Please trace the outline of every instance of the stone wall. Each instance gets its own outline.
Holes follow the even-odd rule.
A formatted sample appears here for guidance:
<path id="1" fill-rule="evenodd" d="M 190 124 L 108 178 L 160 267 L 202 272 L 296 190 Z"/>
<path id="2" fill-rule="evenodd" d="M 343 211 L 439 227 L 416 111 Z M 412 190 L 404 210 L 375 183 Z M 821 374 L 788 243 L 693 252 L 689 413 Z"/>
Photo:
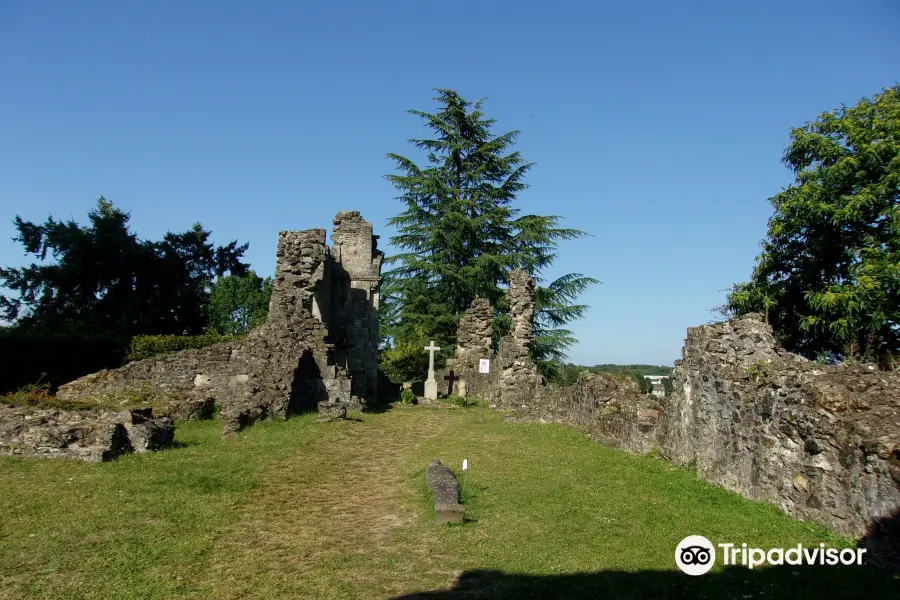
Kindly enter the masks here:
<path id="1" fill-rule="evenodd" d="M 376 248 L 378 236 L 373 235 L 373 224 L 366 222 L 357 211 L 340 212 L 334 220 L 332 257 L 335 266 L 331 286 L 330 341 L 334 344 L 336 361 L 351 377 L 351 403 L 353 408 L 359 409 L 376 398 L 378 379 L 379 310 L 380 299 L 381 267 L 384 254 Z"/>
<path id="2" fill-rule="evenodd" d="M 442 381 L 451 377 L 465 381 L 466 395 L 474 395 L 486 399 L 492 406 L 506 409 L 521 408 L 531 404 L 541 393 L 543 380 L 530 356 L 533 337 L 534 299 L 535 281 L 523 270 L 514 270 L 508 276 L 509 286 L 506 292 L 506 299 L 510 309 L 510 327 L 508 333 L 501 338 L 499 352 L 495 353 L 493 349 L 493 331 L 494 309 L 488 300 L 481 298 L 475 300 L 462 316 L 457 329 L 457 342 L 454 358 L 448 360 L 447 367 L 437 373 L 440 392 L 459 391 L 458 382 Z M 479 372 L 479 361 L 486 358 L 490 360 L 490 373 L 484 374 Z"/>
<path id="3" fill-rule="evenodd" d="M 499 407 L 516 408 L 527 404 L 540 394 L 542 379 L 535 364 L 530 357 L 530 352 L 533 341 L 534 298 L 535 282 L 526 271 L 519 269 L 509 273 L 509 286 L 506 293 L 511 323 L 509 332 L 500 340 L 500 367 L 501 371 Z"/>
<path id="4" fill-rule="evenodd" d="M 319 406 L 331 414 L 335 404 L 358 410 L 375 401 L 377 388 L 378 299 L 382 253 L 378 251 L 371 227 L 357 212 L 340 212 L 335 219 L 333 253 L 325 243 L 325 230 L 283 231 L 279 235 L 273 291 L 266 323 L 240 340 L 133 362 L 114 370 L 95 373 L 59 387 L 58 396 L 67 399 L 115 398 L 148 385 L 159 394 L 192 400 L 199 396 L 213 399 L 221 406 L 227 434 L 263 418 L 283 418 L 291 413 Z"/>
<path id="5" fill-rule="evenodd" d="M 582 427 L 598 441 L 642 453 L 658 447 L 663 455 L 677 463 L 695 467 L 699 477 L 753 499 L 772 502 L 793 517 L 820 523 L 843 535 L 858 537 L 868 534 L 872 544 L 885 544 L 872 533 L 890 529 L 878 523 L 894 523 L 900 516 L 900 372 L 881 372 L 871 365 L 822 366 L 778 348 L 769 326 L 756 314 L 726 322 L 689 329 L 682 360 L 677 362 L 673 376 L 675 391 L 670 397 L 657 399 L 640 394 L 634 382 L 583 373 L 576 385 L 564 388 L 547 385 L 523 413 L 528 418 L 570 423 Z"/>
<path id="6" fill-rule="evenodd" d="M 636 452 L 645 453 L 656 447 L 660 412 L 659 400 L 642 393 L 633 379 L 604 374 L 582 372 L 576 384 L 565 387 L 549 385 L 543 387 L 538 401 L 526 406 L 525 412 L 531 417 L 545 421 L 571 424 L 581 428 L 598 442 Z"/>
<path id="7" fill-rule="evenodd" d="M 488 359 L 492 361 L 495 374 L 498 368 L 492 347 L 494 309 L 487 299 L 480 298 L 475 300 L 468 310 L 462 315 L 457 331 L 457 343 L 454 362 L 448 361 L 447 371 L 454 371 L 454 375 L 465 382 L 466 394 L 492 398 L 499 378 L 495 377 L 493 373 L 484 374 L 479 372 L 479 363 L 481 359 Z M 458 393 L 458 385 L 453 389 Z"/>
<path id="8" fill-rule="evenodd" d="M 37 409 L 29 407 L 0 405 L 0 456 L 32 456 L 44 458 L 70 458 L 91 461 L 107 461 L 129 452 L 143 452 L 161 449 L 171 445 L 174 437 L 174 427 L 169 417 L 154 417 L 150 409 L 119 411 L 96 409 L 82 410 Z"/>
<path id="9" fill-rule="evenodd" d="M 665 401 L 658 438 L 663 454 L 681 464 L 695 464 L 700 477 L 753 499 L 772 501 L 791 516 L 819 522 L 844 535 L 862 536 L 873 522 L 900 509 L 900 372 L 880 372 L 873 366 L 823 366 L 779 349 L 767 324 L 755 314 L 728 322 L 689 329 L 682 360 L 675 364 L 674 382 L 676 393 Z"/>

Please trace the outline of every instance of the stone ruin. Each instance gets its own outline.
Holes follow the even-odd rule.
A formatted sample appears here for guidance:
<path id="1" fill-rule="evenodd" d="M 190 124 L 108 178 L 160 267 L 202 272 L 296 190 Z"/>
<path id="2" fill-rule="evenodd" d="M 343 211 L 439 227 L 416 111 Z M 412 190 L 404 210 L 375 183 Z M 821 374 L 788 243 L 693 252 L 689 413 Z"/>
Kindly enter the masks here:
<path id="1" fill-rule="evenodd" d="M 523 270 L 515 270 L 508 273 L 509 286 L 506 292 L 506 298 L 510 308 L 511 323 L 508 333 L 501 338 L 499 352 L 495 353 L 493 349 L 493 329 L 494 309 L 488 300 L 481 298 L 475 300 L 461 318 L 457 330 L 457 344 L 454 358 L 448 359 L 446 368 L 440 372 L 439 378 L 451 381 L 445 391 L 465 396 L 469 394 L 487 398 L 493 407 L 514 408 L 531 402 L 541 391 L 543 380 L 529 354 L 533 339 L 534 297 L 535 281 Z M 479 359 L 491 359 L 490 373 L 484 374 L 479 372 Z"/>
<path id="2" fill-rule="evenodd" d="M 659 398 L 643 394 L 632 379 L 583 372 L 575 386 L 560 387 L 544 383 L 528 354 L 532 331 L 534 282 L 522 271 L 511 273 L 507 298 L 511 308 L 512 326 L 495 356 L 491 351 L 491 324 L 494 312 L 487 300 L 476 300 L 460 321 L 455 360 L 452 364 L 469 391 L 489 399 L 494 407 L 517 411 L 508 418 L 578 425 L 599 442 L 640 453 L 656 450 L 675 463 L 695 467 L 699 477 L 753 499 L 772 502 L 792 517 L 817 522 L 840 534 L 860 538 L 876 554 L 900 565 L 900 371 L 882 372 L 873 365 L 820 365 L 778 347 L 770 327 L 760 315 L 748 315 L 725 323 L 689 328 L 682 359 L 675 362 L 672 396 Z M 478 373 L 478 358 L 492 358 L 500 365 L 488 376 Z"/>
<path id="3" fill-rule="evenodd" d="M 175 431 L 171 418 L 154 416 L 150 408 L 119 411 L 103 409 L 69 410 L 0 405 L 0 456 L 33 456 L 43 458 L 69 458 L 90 461 L 108 461 L 130 452 L 144 452 L 162 449 L 172 445 Z"/>
<path id="4" fill-rule="evenodd" d="M 56 396 L 68 400 L 112 400 L 133 395 L 136 388 L 148 402 L 162 401 L 181 414 L 203 412 L 198 408 L 219 404 L 227 435 L 265 418 L 284 418 L 293 413 L 316 408 L 327 417 L 341 417 L 348 410 L 362 410 L 376 401 L 377 389 L 378 312 L 383 252 L 377 249 L 377 238 L 371 227 L 355 210 L 336 214 L 330 249 L 326 243 L 326 230 L 280 231 L 273 291 L 266 323 L 241 339 L 132 362 L 120 368 L 98 372 L 61 386 Z"/>

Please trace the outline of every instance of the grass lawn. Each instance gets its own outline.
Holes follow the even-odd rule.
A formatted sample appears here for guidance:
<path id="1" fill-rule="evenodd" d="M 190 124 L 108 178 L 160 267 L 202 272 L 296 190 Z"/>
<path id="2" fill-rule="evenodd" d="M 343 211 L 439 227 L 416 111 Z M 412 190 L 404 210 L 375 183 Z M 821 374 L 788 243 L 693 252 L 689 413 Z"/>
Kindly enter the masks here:
<path id="1" fill-rule="evenodd" d="M 478 410 L 398 407 L 384 413 L 358 416 L 357 420 L 320 424 L 313 415 L 257 425 L 229 441 L 221 441 L 221 426 L 214 422 L 179 423 L 176 437 L 183 447 L 103 464 L 0 458 L 0 598 L 261 598 L 389 598 L 419 593 L 422 598 L 787 598 L 900 597 L 898 577 L 867 568 L 831 567 L 717 567 L 708 575 L 692 578 L 676 570 L 675 545 L 688 534 L 763 548 L 847 544 L 820 528 L 791 520 L 769 505 L 755 503 L 697 480 L 693 473 L 651 456 L 635 456 L 598 445 L 579 432 L 564 426 L 508 423 L 496 412 L 480 423 Z M 436 527 L 429 512 L 423 469 L 433 456 L 457 471 L 465 457 L 471 467 L 462 477 L 468 523 Z"/>

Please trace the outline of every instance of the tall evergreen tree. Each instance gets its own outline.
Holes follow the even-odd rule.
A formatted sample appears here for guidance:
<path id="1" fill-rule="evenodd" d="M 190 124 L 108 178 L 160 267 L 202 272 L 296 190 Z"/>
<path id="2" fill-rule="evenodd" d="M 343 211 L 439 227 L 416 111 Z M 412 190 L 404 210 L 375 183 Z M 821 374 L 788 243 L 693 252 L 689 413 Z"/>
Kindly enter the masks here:
<path id="1" fill-rule="evenodd" d="M 396 154 L 388 154 L 399 172 L 385 176 L 399 192 L 406 209 L 388 222 L 399 231 L 390 241 L 401 252 L 387 260 L 394 268 L 385 274 L 385 336 L 411 348 L 428 338 L 452 345 L 460 316 L 477 296 L 487 298 L 502 312 L 506 273 L 513 268 L 525 268 L 541 283 L 541 273 L 555 261 L 558 241 L 584 237 L 583 231 L 559 227 L 559 216 L 522 215 L 513 205 L 517 193 L 527 188 L 523 178 L 533 166 L 512 148 L 520 134 L 517 130 L 495 136 L 492 130 L 495 120 L 484 117 L 482 100 L 470 103 L 453 90 L 438 89 L 436 99 L 440 108 L 434 114 L 416 110 L 407 111 L 425 121 L 425 125 L 434 134 L 432 138 L 408 140 L 426 156 L 427 166 L 420 166 L 409 158 Z M 576 273 L 565 276 L 537 290 L 534 357 L 543 363 L 562 359 L 575 338 L 561 326 L 581 316 L 588 307 L 574 303 L 577 296 L 597 280 Z"/>

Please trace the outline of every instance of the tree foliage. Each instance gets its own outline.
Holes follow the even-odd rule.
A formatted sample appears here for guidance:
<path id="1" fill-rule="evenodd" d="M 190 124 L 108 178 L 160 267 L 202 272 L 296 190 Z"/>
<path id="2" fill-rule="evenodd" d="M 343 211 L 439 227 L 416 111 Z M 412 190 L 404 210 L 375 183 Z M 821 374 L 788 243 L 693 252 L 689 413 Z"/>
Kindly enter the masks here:
<path id="1" fill-rule="evenodd" d="M 83 226 L 72 221 L 62 222 L 50 217 L 40 225 L 17 217 L 14 221 L 18 234 L 15 239 L 38 261 L 27 266 L 0 268 L 0 282 L 15 295 L 0 296 L 0 308 L 18 332 L 46 332 L 88 335 L 102 332 L 106 335 L 169 334 L 185 335 L 202 333 L 206 324 L 206 310 L 210 287 L 216 277 L 230 273 L 243 276 L 249 266 L 240 260 L 248 247 L 233 241 L 223 246 L 215 246 L 209 240 L 211 234 L 198 223 L 184 233 L 168 233 L 159 241 L 140 240 L 128 229 L 129 215 L 101 197 L 88 215 L 89 225 Z"/>
<path id="2" fill-rule="evenodd" d="M 269 302 L 272 292 L 272 278 L 261 278 L 252 270 L 243 275 L 226 275 L 217 279 L 212 286 L 207 307 L 207 322 L 209 328 L 221 335 L 241 335 L 264 323 L 267 317 Z"/>
<path id="3" fill-rule="evenodd" d="M 900 117 L 900 86 L 895 86 L 852 107 L 844 107 L 820 115 L 817 120 L 793 130 L 782 161 L 796 174 L 794 183 L 770 199 L 775 211 L 750 281 L 733 287 L 725 307 L 728 314 L 764 313 L 785 347 L 811 357 L 825 353 L 847 358 L 865 358 L 890 363 L 900 350 Z"/>
<path id="4" fill-rule="evenodd" d="M 527 188 L 523 178 L 533 166 L 512 148 L 519 135 L 518 130 L 496 135 L 491 130 L 496 121 L 483 115 L 483 100 L 470 103 L 453 90 L 439 89 L 435 99 L 440 107 L 434 114 L 416 110 L 407 111 L 423 120 L 433 137 L 408 140 L 426 156 L 425 167 L 399 154 L 388 154 L 398 171 L 385 177 L 398 191 L 405 210 L 388 222 L 399 232 L 390 242 L 401 251 L 387 260 L 394 267 L 385 274 L 384 337 L 411 348 L 431 339 L 452 348 L 459 317 L 477 297 L 487 298 L 501 313 L 504 309 L 503 289 L 509 269 L 524 268 L 541 284 L 541 273 L 555 261 L 559 242 L 585 236 L 581 230 L 560 227 L 558 216 L 523 215 L 512 205 L 518 193 Z M 536 291 L 536 305 L 534 357 L 545 364 L 562 358 L 575 339 L 563 326 L 582 315 L 588 307 L 574 303 L 578 295 L 597 280 L 578 274 L 567 275 Z"/>

